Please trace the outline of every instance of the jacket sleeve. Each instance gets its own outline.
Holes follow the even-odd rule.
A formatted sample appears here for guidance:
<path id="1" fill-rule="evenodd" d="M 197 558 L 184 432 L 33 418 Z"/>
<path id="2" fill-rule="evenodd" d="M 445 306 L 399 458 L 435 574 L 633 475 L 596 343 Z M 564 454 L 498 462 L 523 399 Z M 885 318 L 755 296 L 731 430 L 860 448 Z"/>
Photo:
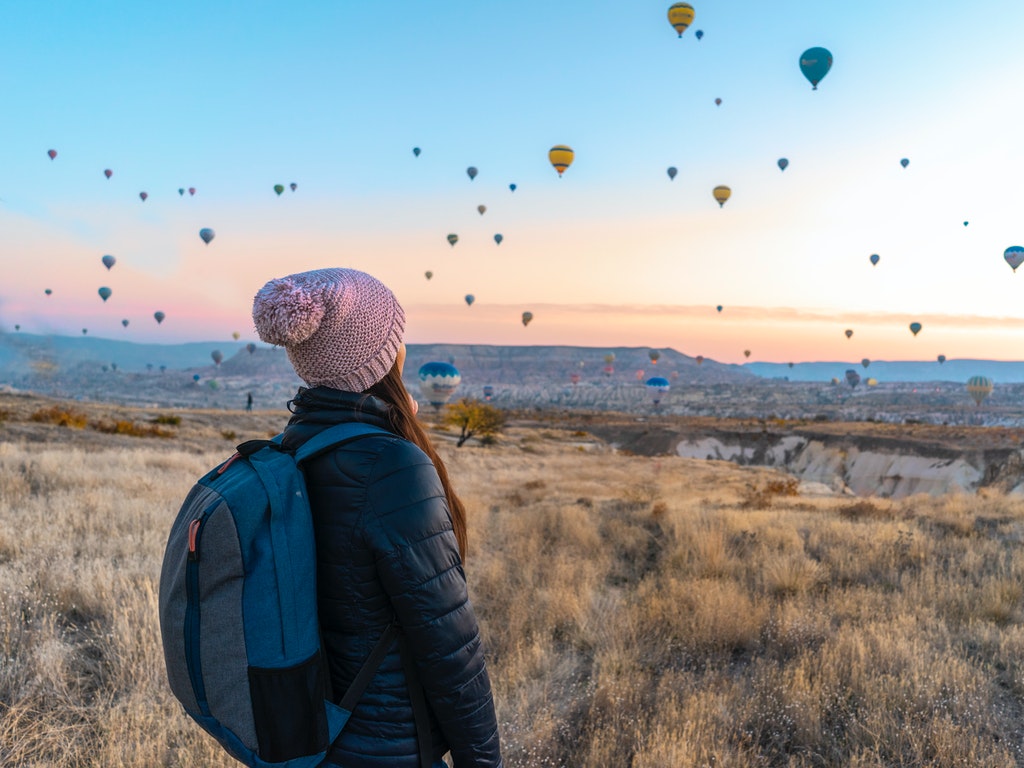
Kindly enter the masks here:
<path id="1" fill-rule="evenodd" d="M 456 768 L 500 768 L 502 764 L 493 699 L 476 617 L 468 596 L 466 580 L 443 488 L 433 463 L 418 447 L 404 440 L 394 440 L 379 456 L 369 477 L 367 496 L 369 510 L 368 533 L 373 537 L 379 574 L 413 654 L 425 695 L 446 739 Z"/>

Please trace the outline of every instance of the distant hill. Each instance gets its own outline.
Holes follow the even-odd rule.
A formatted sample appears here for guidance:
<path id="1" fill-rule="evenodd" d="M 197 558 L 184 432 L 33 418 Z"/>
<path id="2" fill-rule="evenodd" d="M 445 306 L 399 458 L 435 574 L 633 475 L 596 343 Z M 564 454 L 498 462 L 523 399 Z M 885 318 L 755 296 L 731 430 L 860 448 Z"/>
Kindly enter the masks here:
<path id="1" fill-rule="evenodd" d="M 953 359 L 941 364 L 936 361 L 871 361 L 867 369 L 859 362 L 813 362 L 795 363 L 791 368 L 788 364 L 770 363 L 750 363 L 743 366 L 743 370 L 764 378 L 809 382 L 828 382 L 833 378 L 844 379 L 846 369 L 855 369 L 863 378 L 874 377 L 880 382 L 945 382 L 962 383 L 972 376 L 977 375 L 987 376 L 999 384 L 1024 382 L 1024 361 L 1000 361 L 965 359 Z"/>

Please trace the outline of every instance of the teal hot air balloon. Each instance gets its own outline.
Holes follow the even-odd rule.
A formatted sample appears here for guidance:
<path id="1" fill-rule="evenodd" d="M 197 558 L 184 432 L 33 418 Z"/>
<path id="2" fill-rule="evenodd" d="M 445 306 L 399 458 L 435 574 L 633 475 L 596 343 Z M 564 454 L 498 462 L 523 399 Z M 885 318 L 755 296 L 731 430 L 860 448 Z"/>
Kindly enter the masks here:
<path id="1" fill-rule="evenodd" d="M 421 153 L 421 149 L 418 147 L 414 147 L 412 151 L 415 157 L 419 157 Z"/>
<path id="2" fill-rule="evenodd" d="M 165 313 L 161 311 L 156 311 L 153 316 L 157 323 L 161 324 L 165 318 Z"/>
<path id="3" fill-rule="evenodd" d="M 515 192 L 518 186 L 514 183 L 509 183 L 509 188 L 511 192 Z"/>
<path id="4" fill-rule="evenodd" d="M 250 355 L 254 353 L 256 349 L 257 348 L 255 343 L 251 342 L 248 342 L 245 348 Z"/>
<path id="5" fill-rule="evenodd" d="M 716 308 L 717 312 L 720 313 L 723 311 L 723 305 L 717 305 Z"/>
<path id="6" fill-rule="evenodd" d="M 869 257 L 870 263 L 874 266 L 876 266 L 879 262 L 880 258 L 878 254 L 873 254 Z"/>
<path id="7" fill-rule="evenodd" d="M 1012 268 L 1014 272 L 1024 261 L 1024 247 L 1018 246 L 1010 246 L 1004 252 L 1004 259 Z"/>
<path id="8" fill-rule="evenodd" d="M 861 382 L 861 378 L 858 372 L 854 369 L 849 369 L 845 371 L 845 376 L 847 383 L 852 387 L 850 388 L 854 388 Z"/>
<path id="9" fill-rule="evenodd" d="M 674 180 L 678 172 L 676 167 L 670 166 L 667 170 L 667 175 L 669 176 L 670 180 Z"/>
<path id="10" fill-rule="evenodd" d="M 478 168 L 471 166 L 467 168 L 466 172 L 471 181 L 478 175 Z"/>
<path id="11" fill-rule="evenodd" d="M 789 164 L 788 159 L 783 157 L 778 159 L 777 164 L 781 171 L 785 171 Z"/>
<path id="12" fill-rule="evenodd" d="M 427 363 L 420 367 L 418 374 L 421 391 L 431 405 L 439 409 L 448 401 L 461 382 L 461 374 L 452 364 L 436 361 Z"/>
<path id="13" fill-rule="evenodd" d="M 503 240 L 503 235 L 497 232 L 494 236 L 494 240 L 497 245 L 501 244 Z"/>
<path id="14" fill-rule="evenodd" d="M 273 186 L 273 190 L 278 197 L 283 193 L 284 189 L 284 185 L 280 184 L 276 184 Z"/>
<path id="15" fill-rule="evenodd" d="M 102 264 L 109 270 L 113 267 L 116 262 L 116 258 L 113 256 L 108 254 L 101 257 Z"/>
<path id="16" fill-rule="evenodd" d="M 910 161 L 906 158 L 902 158 L 900 161 L 900 165 L 904 168 L 908 166 Z"/>
<path id="17" fill-rule="evenodd" d="M 454 233 L 448 234 L 446 239 L 453 248 L 455 246 L 459 239 L 458 235 Z"/>
<path id="18" fill-rule="evenodd" d="M 468 294 L 464 297 L 465 303 L 466 301 L 467 306 L 471 306 L 475 301 L 475 296 L 472 294 Z"/>
<path id="19" fill-rule="evenodd" d="M 219 350 L 212 350 L 211 353 L 211 358 L 216 366 L 220 365 L 223 359 L 223 353 Z"/>
<path id="20" fill-rule="evenodd" d="M 816 91 L 818 83 L 828 74 L 833 62 L 833 57 L 830 51 L 822 47 L 814 47 L 804 51 L 799 60 L 800 69 L 804 76 L 812 85 L 812 89 Z"/>
<path id="21" fill-rule="evenodd" d="M 199 232 L 199 236 L 205 242 L 203 243 L 209 244 L 215 237 L 215 231 L 210 228 L 202 228 Z"/>
<path id="22" fill-rule="evenodd" d="M 670 390 L 670 382 L 666 379 L 662 377 L 652 377 L 646 381 L 645 386 L 653 404 L 658 407 L 664 394 Z"/>
<path id="23" fill-rule="evenodd" d="M 867 369 L 869 366 L 871 361 L 867 358 L 865 358 L 861 360 L 861 364 L 863 368 Z"/>
<path id="24" fill-rule="evenodd" d="M 921 323 L 917 322 L 913 322 L 909 324 L 909 328 L 912 333 L 915 337 L 921 331 L 922 327 Z"/>
<path id="25" fill-rule="evenodd" d="M 104 286 L 98 289 L 98 293 L 102 300 L 106 302 L 112 294 L 112 290 L 108 287 Z"/>
<path id="26" fill-rule="evenodd" d="M 129 324 L 129 320 L 127 319 L 122 319 L 121 323 L 123 327 L 127 328 Z"/>
<path id="27" fill-rule="evenodd" d="M 937 356 L 937 360 L 940 365 L 945 363 L 943 362 L 945 362 L 947 358 L 944 354 L 940 354 Z"/>

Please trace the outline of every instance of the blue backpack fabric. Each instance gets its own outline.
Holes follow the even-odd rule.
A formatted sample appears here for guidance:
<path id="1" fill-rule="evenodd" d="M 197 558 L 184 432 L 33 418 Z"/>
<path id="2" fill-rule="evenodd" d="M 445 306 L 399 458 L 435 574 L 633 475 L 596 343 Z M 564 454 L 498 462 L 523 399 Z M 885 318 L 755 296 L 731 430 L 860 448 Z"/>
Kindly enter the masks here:
<path id="1" fill-rule="evenodd" d="M 251 441 L 238 446 L 238 453 L 200 479 L 187 496 L 171 528 L 162 566 L 159 594 L 159 617 L 169 685 L 187 713 L 236 759 L 254 768 L 313 768 L 321 763 L 397 635 L 397 626 L 389 626 L 338 706 L 330 700 L 329 679 L 322 655 L 317 608 L 315 539 L 309 503 L 301 470 L 302 462 L 344 443 L 373 434 L 393 435 L 369 424 L 352 422 L 328 427 L 290 455 L 274 441 Z"/>

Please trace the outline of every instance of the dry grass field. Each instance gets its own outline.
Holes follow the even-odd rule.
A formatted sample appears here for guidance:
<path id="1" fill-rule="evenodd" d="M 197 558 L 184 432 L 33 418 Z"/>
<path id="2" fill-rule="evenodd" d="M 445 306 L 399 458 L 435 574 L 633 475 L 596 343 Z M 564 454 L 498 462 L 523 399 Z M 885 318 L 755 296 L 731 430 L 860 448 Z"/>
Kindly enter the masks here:
<path id="1" fill-rule="evenodd" d="M 454 448 L 450 437 L 435 433 L 470 512 L 471 553 L 467 565 L 471 591 L 485 634 L 507 764 L 513 767 L 604 767 L 1024 766 L 1024 500 L 993 494 L 888 500 L 801 496 L 795 483 L 781 473 L 671 457 L 620 456 L 585 434 L 552 427 L 512 425 L 495 446 Z M 174 414 L 56 403 L 83 418 L 66 426 L 31 417 L 55 403 L 5 397 L 0 408 L 0 765 L 73 767 L 233 766 L 220 749 L 182 714 L 165 684 L 156 608 L 159 567 L 168 527 L 192 481 L 244 439 L 267 436 L 287 414 L 186 411 Z"/>

